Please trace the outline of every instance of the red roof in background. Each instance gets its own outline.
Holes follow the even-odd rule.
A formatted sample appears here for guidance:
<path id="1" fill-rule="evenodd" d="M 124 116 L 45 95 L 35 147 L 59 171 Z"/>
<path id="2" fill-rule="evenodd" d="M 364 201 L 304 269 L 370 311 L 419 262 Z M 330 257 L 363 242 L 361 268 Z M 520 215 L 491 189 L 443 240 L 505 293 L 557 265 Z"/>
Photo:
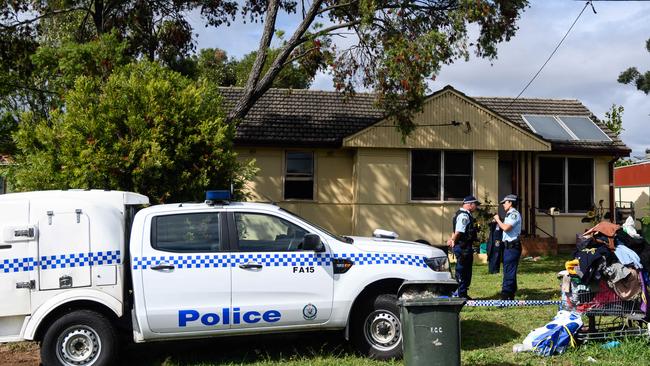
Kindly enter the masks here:
<path id="1" fill-rule="evenodd" d="M 650 186 L 650 162 L 621 167 L 614 168 L 614 183 L 615 187 L 636 186 Z"/>

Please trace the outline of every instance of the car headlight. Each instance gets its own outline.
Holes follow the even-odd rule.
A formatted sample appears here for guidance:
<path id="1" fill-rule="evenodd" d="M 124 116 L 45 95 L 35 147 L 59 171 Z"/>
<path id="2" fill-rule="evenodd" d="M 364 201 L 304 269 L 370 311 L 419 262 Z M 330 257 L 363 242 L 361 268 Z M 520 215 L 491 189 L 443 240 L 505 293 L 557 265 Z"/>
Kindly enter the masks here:
<path id="1" fill-rule="evenodd" d="M 437 257 L 427 258 L 425 261 L 429 268 L 430 268 L 434 271 L 441 272 L 448 272 L 450 268 L 449 263 L 448 257 L 444 256 L 445 257 Z"/>

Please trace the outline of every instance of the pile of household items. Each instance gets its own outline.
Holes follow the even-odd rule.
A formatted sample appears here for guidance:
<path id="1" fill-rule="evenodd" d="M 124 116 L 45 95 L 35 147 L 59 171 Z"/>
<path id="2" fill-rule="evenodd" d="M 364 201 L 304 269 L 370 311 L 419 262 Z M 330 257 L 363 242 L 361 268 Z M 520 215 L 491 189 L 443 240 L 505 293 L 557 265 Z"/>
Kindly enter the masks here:
<path id="1" fill-rule="evenodd" d="M 557 274 L 561 281 L 562 309 L 552 322 L 531 332 L 522 345 L 518 345 L 515 351 L 531 350 L 544 355 L 550 355 L 563 352 L 568 345 L 591 340 L 599 340 L 648 334 L 647 298 L 648 271 L 650 267 L 650 246 L 645 239 L 635 231 L 633 218 L 629 217 L 623 226 L 604 221 L 578 236 L 574 258 L 565 264 L 566 269 Z M 582 325 L 582 315 L 587 318 L 588 324 Z"/>

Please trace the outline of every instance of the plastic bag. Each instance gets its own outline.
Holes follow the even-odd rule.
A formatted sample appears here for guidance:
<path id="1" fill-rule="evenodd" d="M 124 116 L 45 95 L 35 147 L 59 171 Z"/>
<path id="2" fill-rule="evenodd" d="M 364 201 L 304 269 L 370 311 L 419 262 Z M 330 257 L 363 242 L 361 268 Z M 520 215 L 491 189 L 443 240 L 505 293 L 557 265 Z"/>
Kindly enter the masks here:
<path id="1" fill-rule="evenodd" d="M 625 232 L 632 237 L 637 238 L 641 237 L 640 236 L 637 232 L 635 228 L 634 219 L 632 216 L 628 216 L 622 227 Z"/>
<path id="2" fill-rule="evenodd" d="M 580 314 L 562 310 L 557 313 L 554 319 L 543 327 L 538 328 L 530 332 L 523 342 L 524 346 L 541 355 L 546 356 L 550 356 L 554 354 L 560 354 L 564 352 L 568 345 L 575 346 L 575 341 L 573 336 L 583 324 Z"/>

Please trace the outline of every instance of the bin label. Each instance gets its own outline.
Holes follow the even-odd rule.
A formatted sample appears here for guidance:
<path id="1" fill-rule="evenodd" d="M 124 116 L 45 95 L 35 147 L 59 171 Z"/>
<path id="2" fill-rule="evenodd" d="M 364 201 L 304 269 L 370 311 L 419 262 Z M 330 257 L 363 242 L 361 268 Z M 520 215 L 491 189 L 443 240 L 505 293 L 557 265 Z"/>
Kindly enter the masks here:
<path id="1" fill-rule="evenodd" d="M 443 332 L 443 328 L 440 326 L 436 327 L 432 327 L 430 328 L 430 332 L 433 334 L 442 334 Z"/>

